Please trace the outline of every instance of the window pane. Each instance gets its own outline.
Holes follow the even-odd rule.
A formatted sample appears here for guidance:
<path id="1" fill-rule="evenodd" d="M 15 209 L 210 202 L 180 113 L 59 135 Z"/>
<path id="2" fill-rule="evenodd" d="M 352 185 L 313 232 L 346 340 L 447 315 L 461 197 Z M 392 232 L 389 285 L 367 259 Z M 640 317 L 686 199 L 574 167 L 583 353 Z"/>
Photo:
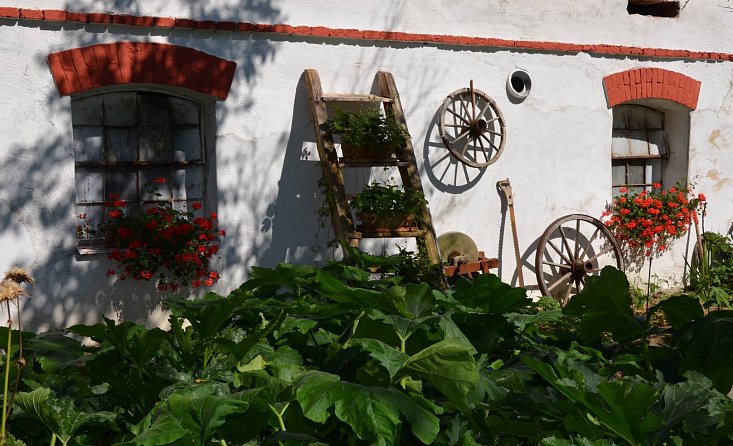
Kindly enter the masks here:
<path id="1" fill-rule="evenodd" d="M 662 159 L 652 159 L 648 161 L 648 166 L 651 171 L 648 177 L 650 183 L 662 183 Z"/>
<path id="2" fill-rule="evenodd" d="M 645 184 L 645 167 L 643 163 L 638 163 L 629 163 L 627 168 L 628 178 L 628 184 Z"/>
<path id="3" fill-rule="evenodd" d="M 637 106 L 630 106 L 628 109 L 628 129 L 647 129 L 647 121 L 646 117 L 648 108 Z"/>
<path id="4" fill-rule="evenodd" d="M 667 151 L 666 140 L 664 136 L 664 130 L 649 130 L 649 147 L 650 155 L 667 156 Z"/>
<path id="5" fill-rule="evenodd" d="M 106 176 L 105 190 L 106 196 L 105 198 L 109 198 L 112 195 L 117 196 L 121 199 L 131 201 L 137 201 L 137 176 L 136 172 L 123 171 L 121 172 L 108 172 Z"/>
<path id="6" fill-rule="evenodd" d="M 176 161 L 202 161 L 202 156 L 199 128 L 179 128 L 177 129 L 173 129 L 173 159 Z"/>
<path id="7" fill-rule="evenodd" d="M 202 200 L 204 197 L 204 173 L 203 166 L 190 166 L 183 169 L 179 169 L 174 172 L 173 187 L 173 198 L 176 200 Z"/>
<path id="8" fill-rule="evenodd" d="M 663 121 L 664 115 L 661 111 L 651 109 L 647 109 L 645 114 L 646 128 L 651 129 L 663 129 Z"/>
<path id="9" fill-rule="evenodd" d="M 625 176 L 626 170 L 626 166 L 624 160 L 614 160 L 612 164 L 612 186 L 621 186 L 626 185 Z"/>
<path id="10" fill-rule="evenodd" d="M 630 155 L 629 143 L 628 136 L 628 131 L 624 130 L 612 130 L 612 157 L 625 157 Z"/>
<path id="11" fill-rule="evenodd" d="M 72 107 L 72 120 L 75 125 L 101 125 L 103 116 L 102 109 L 102 95 L 98 96 L 94 96 L 72 100 L 71 109 Z"/>
<path id="12" fill-rule="evenodd" d="M 179 98 L 174 97 L 170 97 L 170 100 L 172 120 L 174 124 L 183 125 L 194 125 L 198 126 L 200 124 L 199 117 L 199 106 L 194 102 Z"/>
<path id="13" fill-rule="evenodd" d="M 156 94 L 140 94 L 138 98 L 138 104 L 140 116 L 139 125 L 165 125 L 170 124 L 170 109 L 167 96 Z"/>
<path id="14" fill-rule="evenodd" d="M 107 125 L 123 125 L 128 126 L 136 124 L 136 93 L 132 92 L 124 93 L 111 93 L 104 95 L 104 123 Z"/>
<path id="15" fill-rule="evenodd" d="M 629 133 L 630 155 L 636 157 L 649 155 L 649 147 L 647 137 L 647 132 L 644 130 L 631 130 Z"/>
<path id="16" fill-rule="evenodd" d="M 171 185 L 170 168 L 148 168 L 150 169 L 141 170 L 140 175 L 141 190 L 143 193 L 143 200 L 167 201 L 171 199 Z M 159 178 L 165 179 L 165 182 L 156 182 L 156 179 L 161 179 Z"/>
<path id="17" fill-rule="evenodd" d="M 102 161 L 103 135 L 103 127 L 73 127 L 73 142 L 76 162 L 93 161 Z"/>
<path id="18" fill-rule="evenodd" d="M 627 112 L 628 106 L 620 105 L 615 107 L 614 107 L 612 112 L 613 120 L 612 129 L 628 129 L 627 120 Z"/>
<path id="19" fill-rule="evenodd" d="M 102 238 L 105 235 L 95 232 L 95 227 L 103 220 L 104 208 L 102 205 L 76 205 L 77 217 L 77 238 L 85 240 Z M 79 218 L 80 215 L 86 218 Z"/>
<path id="20" fill-rule="evenodd" d="M 106 128 L 106 141 L 105 160 L 113 162 L 122 162 L 137 161 L 137 129 L 133 128 Z"/>
<path id="21" fill-rule="evenodd" d="M 100 202 L 104 201 L 104 173 L 99 171 L 92 171 L 81 169 L 77 169 L 75 176 L 76 191 L 77 203 L 92 202 Z"/>
<path id="22" fill-rule="evenodd" d="M 160 161 L 165 162 L 171 159 L 171 128 L 160 127 L 162 128 L 140 128 L 140 157 L 141 161 Z"/>

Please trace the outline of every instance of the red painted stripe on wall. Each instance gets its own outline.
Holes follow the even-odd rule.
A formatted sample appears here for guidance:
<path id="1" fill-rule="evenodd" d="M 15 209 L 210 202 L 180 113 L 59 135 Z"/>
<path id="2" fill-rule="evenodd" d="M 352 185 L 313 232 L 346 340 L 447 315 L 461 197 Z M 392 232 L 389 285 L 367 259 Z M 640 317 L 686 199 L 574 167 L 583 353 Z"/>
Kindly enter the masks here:
<path id="1" fill-rule="evenodd" d="M 690 51 L 681 49 L 651 48 L 617 45 L 535 41 L 434 34 L 411 33 L 388 31 L 348 29 L 317 26 L 297 26 L 286 24 L 259 24 L 243 22 L 196 20 L 178 18 L 147 16 L 137 16 L 122 14 L 87 13 L 53 10 L 38 10 L 7 7 L 0 7 L 0 19 L 11 19 L 29 21 L 63 21 L 71 23 L 90 23 L 102 25 L 112 24 L 145 27 L 199 29 L 215 32 L 240 32 L 269 33 L 299 36 L 308 36 L 340 40 L 348 39 L 363 40 L 373 40 L 453 46 L 469 46 L 513 49 L 562 54 L 583 52 L 595 55 L 616 57 L 623 56 L 650 59 L 680 59 L 710 61 L 733 61 L 733 54 L 729 53 Z"/>

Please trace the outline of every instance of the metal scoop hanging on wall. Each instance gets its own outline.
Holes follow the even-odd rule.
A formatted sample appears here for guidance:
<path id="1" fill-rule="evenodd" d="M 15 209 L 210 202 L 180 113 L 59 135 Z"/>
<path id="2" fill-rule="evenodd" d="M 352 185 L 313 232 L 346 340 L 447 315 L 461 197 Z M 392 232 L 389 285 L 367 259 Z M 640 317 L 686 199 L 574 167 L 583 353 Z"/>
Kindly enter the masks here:
<path id="1" fill-rule="evenodd" d="M 471 79 L 469 87 L 457 90 L 448 95 L 442 104 L 440 110 L 439 132 L 445 146 L 457 160 L 469 166 L 477 168 L 484 168 L 494 163 L 500 156 L 504 149 L 506 138 L 506 131 L 504 117 L 493 99 L 481 90 L 475 89 Z"/>

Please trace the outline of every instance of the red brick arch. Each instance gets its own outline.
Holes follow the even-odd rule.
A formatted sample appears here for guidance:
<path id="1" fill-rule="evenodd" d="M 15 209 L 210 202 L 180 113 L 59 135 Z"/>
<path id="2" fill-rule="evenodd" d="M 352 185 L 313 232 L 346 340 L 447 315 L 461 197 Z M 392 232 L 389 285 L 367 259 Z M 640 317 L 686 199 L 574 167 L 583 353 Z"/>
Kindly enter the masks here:
<path id="1" fill-rule="evenodd" d="M 637 68 L 609 75 L 603 78 L 609 108 L 635 99 L 647 99 L 651 98 L 666 99 L 680 104 L 692 110 L 696 109 L 700 90 L 701 82 L 683 74 L 659 68 Z"/>
<path id="2" fill-rule="evenodd" d="M 151 83 L 182 87 L 212 96 L 222 100 L 227 98 L 237 64 L 191 48 L 167 44 L 143 42 L 118 42 L 109 44 L 100 44 L 53 53 L 48 56 L 48 61 L 53 78 L 61 95 L 68 95 L 104 86 L 134 83 Z"/>

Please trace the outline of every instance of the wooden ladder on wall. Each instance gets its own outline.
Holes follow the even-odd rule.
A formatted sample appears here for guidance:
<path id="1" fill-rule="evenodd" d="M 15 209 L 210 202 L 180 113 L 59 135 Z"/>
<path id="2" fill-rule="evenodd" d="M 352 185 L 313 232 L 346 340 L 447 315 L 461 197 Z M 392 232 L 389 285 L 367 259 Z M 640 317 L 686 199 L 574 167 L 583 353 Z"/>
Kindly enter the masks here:
<path id="1" fill-rule="evenodd" d="M 327 103 L 381 102 L 386 115 L 395 119 L 407 131 L 406 120 L 394 79 L 391 73 L 381 71 L 376 74 L 379 94 L 357 94 L 323 93 L 318 72 L 313 69 L 305 69 L 304 77 L 309 96 L 317 145 L 322 171 L 324 187 L 335 235 L 338 240 L 358 248 L 363 238 L 391 238 L 414 237 L 419 251 L 435 264 L 440 265 L 441 261 L 437 246 L 436 238 L 428 205 L 423 205 L 417 214 L 417 229 L 408 231 L 402 230 L 367 232 L 360 230 L 355 225 L 345 188 L 342 167 L 362 167 L 393 166 L 397 167 L 405 190 L 412 189 L 424 194 L 412 144 L 409 136 L 404 147 L 398 149 L 394 159 L 362 162 L 339 158 L 331 133 L 323 131 L 323 125 L 329 119 Z"/>

